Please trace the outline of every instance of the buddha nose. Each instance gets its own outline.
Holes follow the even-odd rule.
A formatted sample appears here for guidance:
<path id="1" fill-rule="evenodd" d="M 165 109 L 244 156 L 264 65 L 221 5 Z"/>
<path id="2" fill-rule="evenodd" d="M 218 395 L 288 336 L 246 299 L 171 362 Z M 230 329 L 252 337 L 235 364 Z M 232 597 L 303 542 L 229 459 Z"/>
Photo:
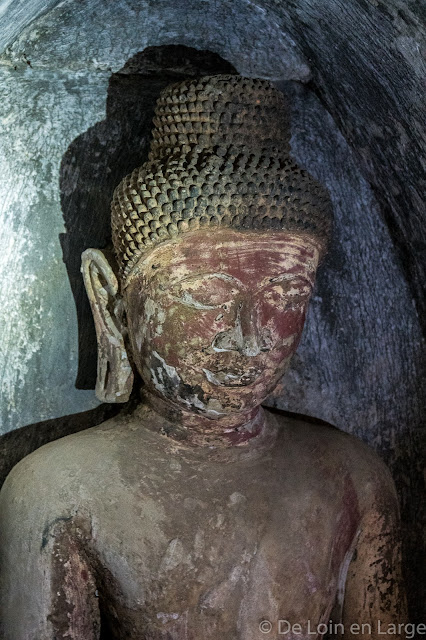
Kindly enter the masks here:
<path id="1" fill-rule="evenodd" d="M 260 339 L 256 321 L 256 312 L 252 304 L 245 302 L 241 302 L 238 306 L 236 318 L 234 326 L 228 330 L 218 333 L 214 339 L 212 344 L 213 350 L 217 352 L 232 351 L 236 351 L 245 356 L 252 357 L 256 356 L 262 351 Z"/>

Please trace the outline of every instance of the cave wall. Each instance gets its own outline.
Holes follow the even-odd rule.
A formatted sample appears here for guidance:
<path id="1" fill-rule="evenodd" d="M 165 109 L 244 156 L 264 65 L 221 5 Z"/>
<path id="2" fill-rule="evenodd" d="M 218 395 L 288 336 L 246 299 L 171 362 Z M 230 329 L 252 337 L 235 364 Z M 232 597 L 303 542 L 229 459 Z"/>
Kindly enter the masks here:
<path id="1" fill-rule="evenodd" d="M 419 438 L 424 412 L 424 354 L 421 330 L 424 315 L 424 249 L 425 227 L 421 196 L 425 181 L 421 163 L 425 132 L 420 81 L 425 70 L 421 52 L 424 42 L 420 3 L 349 1 L 221 2 L 144 2 L 95 0 L 9 3 L 0 1 L 1 186 L 0 288 L 0 429 L 3 436 L 3 471 L 42 442 L 103 420 L 109 412 L 94 397 L 95 352 L 93 330 L 78 270 L 79 252 L 88 246 L 105 246 L 108 240 L 108 203 L 113 187 L 128 170 L 145 159 L 153 104 L 163 84 L 192 70 L 194 52 L 174 65 L 153 55 L 142 62 L 138 53 L 150 47 L 180 44 L 218 54 L 214 73 L 231 64 L 240 74 L 269 78 L 292 97 L 292 151 L 298 161 L 330 188 L 336 216 L 334 245 L 320 273 L 304 337 L 290 371 L 270 403 L 285 409 L 321 418 L 368 441 L 390 464 L 400 493 L 411 589 L 417 594 L 415 568 L 421 558 L 419 512 L 422 502 Z"/>

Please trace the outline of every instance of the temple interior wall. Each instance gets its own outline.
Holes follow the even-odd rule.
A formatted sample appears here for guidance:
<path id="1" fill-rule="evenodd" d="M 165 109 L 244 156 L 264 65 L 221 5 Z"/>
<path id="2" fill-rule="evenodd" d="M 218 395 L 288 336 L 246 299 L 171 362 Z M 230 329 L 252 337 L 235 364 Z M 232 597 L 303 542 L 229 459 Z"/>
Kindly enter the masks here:
<path id="1" fill-rule="evenodd" d="M 162 87 L 186 74 L 225 72 L 232 68 L 241 74 L 271 79 L 290 97 L 292 106 L 292 151 L 297 161 L 329 188 L 335 213 L 334 244 L 319 274 L 303 339 L 289 372 L 269 403 L 285 410 L 320 418 L 365 440 L 383 456 L 393 472 L 401 500 L 408 577 L 414 615 L 418 617 L 419 572 L 422 492 L 420 434 L 424 413 L 424 254 L 425 226 L 421 197 L 424 175 L 420 162 L 425 137 L 419 81 L 426 69 L 420 53 L 426 36 L 414 2 L 367 3 L 362 0 L 312 2 L 245 1 L 195 2 L 107 0 L 6 2 L 0 2 L 1 179 L 0 184 L 0 374 L 0 445 L 2 478 L 19 459 L 45 442 L 100 422 L 118 408 L 100 405 L 93 394 L 96 364 L 94 332 L 79 272 L 79 255 L 87 246 L 104 247 L 108 242 L 109 201 L 114 187 L 124 175 L 146 159 L 153 106 Z"/>

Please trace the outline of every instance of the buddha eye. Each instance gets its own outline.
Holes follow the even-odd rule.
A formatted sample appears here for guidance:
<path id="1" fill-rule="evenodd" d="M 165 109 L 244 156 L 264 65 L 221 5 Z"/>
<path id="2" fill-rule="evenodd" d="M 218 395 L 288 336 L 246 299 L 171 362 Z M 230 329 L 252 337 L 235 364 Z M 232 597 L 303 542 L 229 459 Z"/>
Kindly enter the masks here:
<path id="1" fill-rule="evenodd" d="M 216 309 L 218 305 L 212 304 L 208 304 L 209 301 L 207 296 L 203 296 L 195 297 L 187 292 L 183 292 L 179 297 L 178 300 L 184 304 L 191 307 L 203 310 L 209 310 Z"/>
<path id="2" fill-rule="evenodd" d="M 182 282 L 172 294 L 175 300 L 193 308 L 204 310 L 221 309 L 225 311 L 232 306 L 232 302 L 239 292 L 230 279 L 216 276 L 204 276 L 194 280 Z"/>
<path id="3" fill-rule="evenodd" d="M 280 279 L 277 278 L 272 280 L 270 285 L 264 291 L 264 299 L 271 305 L 284 310 L 295 310 L 300 308 L 308 302 L 312 289 L 310 283 L 304 279 Z"/>

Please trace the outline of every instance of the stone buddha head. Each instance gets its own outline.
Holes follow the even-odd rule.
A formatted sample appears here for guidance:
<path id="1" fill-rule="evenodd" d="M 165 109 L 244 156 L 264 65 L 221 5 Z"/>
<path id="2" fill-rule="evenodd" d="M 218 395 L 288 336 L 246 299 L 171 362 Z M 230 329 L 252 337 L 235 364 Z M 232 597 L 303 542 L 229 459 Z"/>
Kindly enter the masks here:
<path id="1" fill-rule="evenodd" d="M 194 412 L 212 420 L 254 409 L 271 393 L 285 371 L 299 342 L 319 260 L 325 254 L 331 223 L 331 205 L 326 191 L 289 156 L 289 111 L 283 95 L 267 81 L 222 75 L 181 82 L 165 89 L 157 103 L 149 161 L 125 178 L 115 190 L 112 205 L 112 229 L 115 258 L 109 262 L 102 251 L 89 249 L 83 255 L 82 271 L 94 315 L 98 341 L 98 365 L 97 396 L 105 402 L 125 402 L 131 393 L 134 371 L 139 373 L 147 390 L 178 410 Z"/>

